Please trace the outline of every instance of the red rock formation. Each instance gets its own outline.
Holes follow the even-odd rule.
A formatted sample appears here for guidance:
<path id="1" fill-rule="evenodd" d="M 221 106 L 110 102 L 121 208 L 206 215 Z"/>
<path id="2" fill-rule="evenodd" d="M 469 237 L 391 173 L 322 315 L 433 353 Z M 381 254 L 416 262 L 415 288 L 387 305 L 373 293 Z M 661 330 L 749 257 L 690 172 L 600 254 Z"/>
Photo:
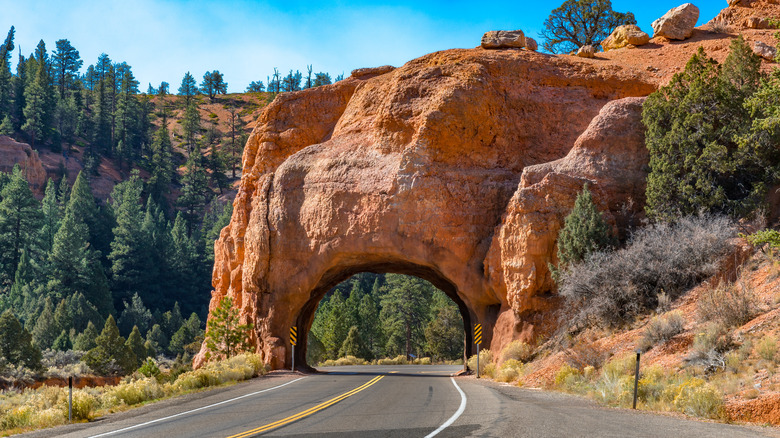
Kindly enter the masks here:
<path id="1" fill-rule="evenodd" d="M 45 187 L 46 179 L 46 173 L 37 152 L 25 143 L 20 143 L 7 136 L 0 136 L 0 172 L 11 172 L 14 166 L 19 164 L 34 193 L 42 194 Z"/>
<path id="2" fill-rule="evenodd" d="M 545 55 L 528 51 L 471 49 L 432 53 L 384 74 L 354 76 L 334 85 L 281 95 L 264 111 L 244 151 L 244 171 L 231 222 L 215 245 L 212 309 L 225 294 L 234 298 L 244 320 L 254 324 L 254 341 L 265 362 L 277 369 L 289 365 L 288 327 L 297 325 L 301 334 L 295 363 L 304 364 L 306 336 L 318 302 L 329 288 L 360 271 L 407 273 L 430 280 L 458 303 L 467 326 L 479 321 L 485 328 L 485 345 L 498 350 L 523 327 L 523 316 L 543 309 L 536 296 L 550 291 L 538 285 L 523 286 L 523 267 L 514 265 L 526 254 L 549 253 L 550 241 L 520 241 L 508 235 L 511 228 L 526 226 L 515 221 L 532 202 L 555 213 L 542 218 L 554 221 L 572 202 L 584 179 L 592 180 L 605 205 L 619 205 L 631 190 L 609 180 L 610 171 L 629 173 L 643 159 L 632 154 L 644 145 L 625 120 L 635 121 L 638 101 L 620 102 L 591 123 L 607 102 L 629 96 L 645 96 L 656 88 L 638 72 L 613 66 L 604 69 L 574 58 Z M 552 236 L 546 229 L 557 229 L 557 223 L 535 222 L 528 226 Z M 576 148 L 566 159 L 526 172 L 521 184 L 523 169 L 564 158 L 576 143 Z M 540 183 L 531 180 L 546 172 Z M 605 147 L 612 156 L 600 157 Z M 632 150 L 621 156 L 620 147 Z M 577 141 L 590 123 L 592 128 Z"/>

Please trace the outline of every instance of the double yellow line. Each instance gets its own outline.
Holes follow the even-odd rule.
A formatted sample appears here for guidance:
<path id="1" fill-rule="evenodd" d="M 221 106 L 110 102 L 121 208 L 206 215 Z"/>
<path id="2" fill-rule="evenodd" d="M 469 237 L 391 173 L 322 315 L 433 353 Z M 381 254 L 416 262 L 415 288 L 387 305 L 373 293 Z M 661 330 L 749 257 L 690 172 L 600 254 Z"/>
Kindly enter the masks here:
<path id="1" fill-rule="evenodd" d="M 244 438 L 251 435 L 263 433 L 288 424 L 313 414 L 329 407 L 351 396 L 356 394 L 373 385 L 385 376 L 381 375 L 352 390 L 331 399 L 311 408 L 291 416 L 275 422 L 250 430 L 234 435 L 227 438 Z"/>

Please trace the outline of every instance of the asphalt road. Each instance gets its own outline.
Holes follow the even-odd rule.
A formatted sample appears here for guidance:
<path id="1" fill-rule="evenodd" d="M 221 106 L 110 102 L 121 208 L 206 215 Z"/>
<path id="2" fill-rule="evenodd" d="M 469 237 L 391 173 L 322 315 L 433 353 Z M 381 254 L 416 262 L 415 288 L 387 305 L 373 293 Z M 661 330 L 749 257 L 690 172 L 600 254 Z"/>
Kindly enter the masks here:
<path id="1" fill-rule="evenodd" d="M 776 428 L 745 427 L 689 420 L 644 412 L 602 408 L 589 401 L 568 395 L 523 389 L 468 377 L 450 378 L 461 366 L 353 366 L 322 369 L 323 373 L 310 375 L 274 374 L 230 387 L 180 397 L 109 416 L 91 423 L 65 426 L 25 435 L 31 437 L 165 437 L 201 437 L 240 438 L 260 436 L 275 437 L 579 437 L 738 437 L 780 436 Z"/>

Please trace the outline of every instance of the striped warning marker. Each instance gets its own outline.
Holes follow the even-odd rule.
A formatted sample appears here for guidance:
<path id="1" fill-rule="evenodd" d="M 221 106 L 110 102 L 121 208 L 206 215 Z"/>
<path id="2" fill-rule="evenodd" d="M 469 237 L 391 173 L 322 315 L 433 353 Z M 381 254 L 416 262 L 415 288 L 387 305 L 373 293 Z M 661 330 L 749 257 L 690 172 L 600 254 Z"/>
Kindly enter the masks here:
<path id="1" fill-rule="evenodd" d="M 475 324 L 474 329 L 474 343 L 478 345 L 481 344 L 482 338 L 482 328 L 481 324 Z"/>
<path id="2" fill-rule="evenodd" d="M 297 344 L 297 328 L 296 326 L 292 326 L 290 329 L 290 342 L 292 346 L 298 345 Z"/>

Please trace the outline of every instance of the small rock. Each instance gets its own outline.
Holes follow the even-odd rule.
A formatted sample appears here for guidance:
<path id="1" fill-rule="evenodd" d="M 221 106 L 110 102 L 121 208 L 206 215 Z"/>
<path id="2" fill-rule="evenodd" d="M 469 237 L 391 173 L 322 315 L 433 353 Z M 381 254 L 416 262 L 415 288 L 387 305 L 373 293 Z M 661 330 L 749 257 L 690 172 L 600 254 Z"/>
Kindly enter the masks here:
<path id="1" fill-rule="evenodd" d="M 518 48 L 522 48 L 526 46 L 526 39 L 522 30 L 516 30 L 514 31 L 490 31 L 484 34 L 481 41 L 481 46 L 486 49 Z"/>
<path id="2" fill-rule="evenodd" d="M 734 6 L 739 4 L 741 0 L 727 0 L 728 5 L 730 6 Z"/>
<path id="3" fill-rule="evenodd" d="M 395 67 L 388 65 L 384 65 L 384 66 L 368 68 L 360 68 L 356 69 L 351 72 L 351 76 L 357 78 L 362 78 L 368 76 L 376 76 L 384 74 L 393 71 Z"/>
<path id="4" fill-rule="evenodd" d="M 692 34 L 700 13 L 698 7 L 690 3 L 687 3 L 670 10 L 663 16 L 652 23 L 652 27 L 654 31 L 654 37 L 660 36 L 676 40 L 683 40 L 689 38 Z"/>
<path id="5" fill-rule="evenodd" d="M 529 50 L 533 51 L 537 51 L 538 49 L 538 45 L 534 38 L 528 37 L 525 38 L 526 48 Z"/>
<path id="6" fill-rule="evenodd" d="M 777 49 L 774 47 L 760 41 L 756 41 L 753 46 L 753 52 L 757 55 L 767 60 L 774 62 L 777 54 Z"/>
<path id="7" fill-rule="evenodd" d="M 771 27 L 769 22 L 766 18 L 756 17 L 750 17 L 745 20 L 745 27 L 752 29 L 768 29 Z"/>
<path id="8" fill-rule="evenodd" d="M 576 56 L 584 58 L 594 58 L 595 54 L 595 47 L 592 45 L 588 45 L 580 47 L 576 54 Z"/>
<path id="9" fill-rule="evenodd" d="M 605 51 L 622 48 L 629 45 L 638 46 L 643 45 L 648 43 L 650 39 L 649 35 L 641 30 L 637 25 L 623 25 L 617 27 L 601 44 L 604 50 Z"/>

